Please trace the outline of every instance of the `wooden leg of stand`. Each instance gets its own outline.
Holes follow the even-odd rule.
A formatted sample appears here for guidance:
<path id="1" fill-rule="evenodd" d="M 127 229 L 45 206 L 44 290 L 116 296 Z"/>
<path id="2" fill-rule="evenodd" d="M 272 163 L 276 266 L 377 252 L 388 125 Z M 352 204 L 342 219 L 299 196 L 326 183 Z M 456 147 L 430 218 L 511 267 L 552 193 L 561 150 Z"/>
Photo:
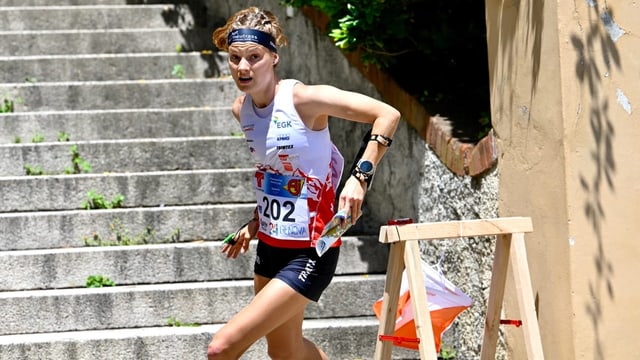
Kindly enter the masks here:
<path id="1" fill-rule="evenodd" d="M 528 358 L 538 360 L 544 358 L 537 318 L 535 310 L 533 290 L 532 289 L 524 239 L 524 233 L 514 233 L 511 246 L 511 268 L 513 272 L 516 293 L 518 298 L 519 309 L 522 320 L 524 337 Z"/>
<path id="2" fill-rule="evenodd" d="M 498 235 L 496 241 L 490 289 L 485 322 L 484 335 L 481 353 L 481 360 L 494 360 L 499 332 L 499 327 L 507 273 L 509 262 L 509 254 L 512 234 L 505 234 L 503 235 Z"/>
<path id="3" fill-rule="evenodd" d="M 380 341 L 380 335 L 393 335 L 395 330 L 396 315 L 402 278 L 402 273 L 404 269 L 404 263 L 405 241 L 390 244 L 390 251 L 389 255 L 385 285 L 378 333 L 374 358 L 376 360 L 386 360 L 391 358 L 393 343 L 388 341 Z"/>
<path id="4" fill-rule="evenodd" d="M 419 346 L 420 359 L 433 360 L 437 360 L 437 354 L 435 345 L 431 318 L 428 306 L 428 302 L 422 267 L 420 252 L 417 241 L 410 241 L 405 250 L 405 263 L 410 290 L 410 297 L 414 315 L 414 321 L 416 329 L 416 334 L 420 341 Z"/>

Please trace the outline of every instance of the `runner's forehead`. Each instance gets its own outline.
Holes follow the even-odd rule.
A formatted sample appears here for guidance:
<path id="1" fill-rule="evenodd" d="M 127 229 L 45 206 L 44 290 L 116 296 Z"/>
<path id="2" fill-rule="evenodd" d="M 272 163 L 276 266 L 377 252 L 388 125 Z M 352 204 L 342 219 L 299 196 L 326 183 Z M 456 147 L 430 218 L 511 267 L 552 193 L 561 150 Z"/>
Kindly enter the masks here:
<path id="1" fill-rule="evenodd" d="M 230 53 L 231 52 L 249 52 L 257 50 L 264 51 L 264 52 L 268 51 L 266 48 L 258 44 L 250 42 L 235 42 L 228 47 Z"/>

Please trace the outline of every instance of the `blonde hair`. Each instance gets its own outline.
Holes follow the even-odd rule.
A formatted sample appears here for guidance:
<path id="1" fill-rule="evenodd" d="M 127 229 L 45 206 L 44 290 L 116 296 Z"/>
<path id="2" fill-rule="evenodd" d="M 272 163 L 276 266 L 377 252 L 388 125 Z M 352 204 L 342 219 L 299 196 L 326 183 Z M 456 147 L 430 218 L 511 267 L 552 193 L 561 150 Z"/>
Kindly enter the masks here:
<path id="1" fill-rule="evenodd" d="M 288 40 L 284 33 L 276 16 L 268 10 L 263 10 L 256 7 L 249 7 L 239 11 L 229 18 L 224 26 L 217 29 L 213 32 L 213 42 L 216 47 L 223 51 L 228 51 L 228 35 L 232 30 L 245 28 L 248 29 L 254 29 L 262 31 L 272 36 L 277 47 L 281 47 L 288 44 Z"/>

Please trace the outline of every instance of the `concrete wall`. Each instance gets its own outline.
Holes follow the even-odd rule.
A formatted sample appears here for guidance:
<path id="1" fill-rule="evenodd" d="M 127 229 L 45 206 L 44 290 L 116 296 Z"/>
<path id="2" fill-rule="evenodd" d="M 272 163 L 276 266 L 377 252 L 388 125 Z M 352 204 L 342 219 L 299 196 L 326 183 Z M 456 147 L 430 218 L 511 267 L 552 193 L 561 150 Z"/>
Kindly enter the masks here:
<path id="1" fill-rule="evenodd" d="M 487 1 L 487 18 L 493 124 L 499 147 L 500 196 L 498 210 L 501 216 L 529 216 L 533 217 L 534 231 L 526 240 L 545 357 L 557 359 L 598 359 L 637 358 L 640 354 L 640 343 L 636 341 L 639 317 L 640 290 L 634 277 L 638 272 L 640 199 L 638 140 L 640 133 L 640 120 L 632 107 L 640 101 L 638 82 L 640 41 L 638 37 L 640 9 L 636 2 L 606 1 L 543 2 L 538 0 L 510 1 Z M 523 352 L 522 336 L 517 329 L 507 329 L 507 339 L 516 360 Z M 505 310 L 507 317 L 517 317 L 512 288 Z"/>

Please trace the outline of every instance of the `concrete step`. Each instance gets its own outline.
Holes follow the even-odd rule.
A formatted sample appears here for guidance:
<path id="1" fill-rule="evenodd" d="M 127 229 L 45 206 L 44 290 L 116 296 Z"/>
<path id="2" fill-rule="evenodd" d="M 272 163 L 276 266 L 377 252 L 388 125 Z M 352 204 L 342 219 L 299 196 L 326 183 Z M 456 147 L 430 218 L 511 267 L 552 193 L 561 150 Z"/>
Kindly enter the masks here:
<path id="1" fill-rule="evenodd" d="M 226 53 L 216 52 L 186 52 L 182 53 L 170 52 L 160 53 L 99 54 L 78 55 L 24 56 L 0 56 L 0 83 L 20 83 L 24 82 L 39 83 L 45 82 L 130 80 L 175 79 L 179 78 L 194 79 L 229 76 Z"/>
<path id="2" fill-rule="evenodd" d="M 121 29 L 178 27 L 194 23 L 190 12 L 184 12 L 181 17 L 176 16 L 178 9 L 174 6 L 158 4 L 159 5 L 100 5 L 68 6 L 0 7 L 0 30 L 5 31 L 63 30 L 98 29 Z"/>
<path id="3" fill-rule="evenodd" d="M 39 6 L 46 7 L 53 6 L 51 7 L 60 6 L 83 6 L 106 5 L 133 5 L 156 4 L 186 4 L 190 0 L 2 0 L 2 7 L 24 7 Z"/>
<path id="4" fill-rule="evenodd" d="M 222 241 L 203 241 L 186 243 L 118 246 L 94 246 L 78 248 L 8 251 L 0 252 L 0 291 L 12 291 L 46 289 L 78 288 L 84 287 L 88 276 L 100 274 L 106 276 L 118 285 L 152 284 L 244 279 L 252 279 L 256 240 L 251 242 L 248 253 L 235 259 L 228 259 L 221 251 Z M 389 249 L 385 245 L 378 243 L 376 237 L 347 237 L 343 237 L 343 242 L 336 275 L 384 273 Z"/>
<path id="5" fill-rule="evenodd" d="M 220 240 L 243 223 L 252 217 L 255 206 L 254 195 L 246 199 L 252 203 L 213 205 L 185 206 L 165 206 L 161 207 L 100 210 L 41 211 L 17 213 L 0 213 L 0 251 L 13 250 L 43 249 L 85 247 L 85 239 L 92 240 L 97 238 L 106 241 L 119 237 L 130 242 L 164 243 L 171 242 L 187 242 L 199 240 Z"/>
<path id="6" fill-rule="evenodd" d="M 194 108 L 148 109 L 53 111 L 10 113 L 0 115 L 0 145 L 23 143 L 31 143 L 35 135 L 42 135 L 47 142 L 57 141 L 61 133 L 66 133 L 71 141 L 163 138 L 188 137 L 224 136 L 241 135 L 241 130 L 240 126 L 233 116 L 230 107 L 221 107 L 209 108 Z"/>
<path id="7" fill-rule="evenodd" d="M 0 336 L 0 360 L 46 360 L 57 359 L 92 360 L 139 360 L 146 359 L 163 360 L 204 359 L 209 341 L 222 325 L 212 325 L 172 327 L 167 326 L 130 329 L 80 331 L 56 333 Z M 374 316 L 355 318 L 343 318 L 307 319 L 303 324 L 303 334 L 321 347 L 330 359 L 349 360 L 373 359 L 379 322 Z M 265 339 L 261 339 L 248 350 L 241 359 L 246 360 L 264 360 L 267 356 Z M 398 360 L 420 359 L 418 352 L 397 347 L 393 349 L 391 359 Z"/>
<path id="8" fill-rule="evenodd" d="M 213 44 L 209 41 L 203 41 L 203 37 L 187 35 L 175 28 L 161 27 L 163 28 L 115 29 L 109 29 L 51 30 L 7 31 L 0 31 L 0 53 L 15 56 L 43 55 L 78 54 L 104 54 L 166 52 L 175 51 L 179 48 L 183 51 L 191 51 L 214 50 Z M 209 30 L 201 29 L 200 31 L 204 32 Z"/>
<path id="9" fill-rule="evenodd" d="M 0 290 L 7 291 L 84 287 L 88 276 L 99 274 L 106 276 L 118 285 L 150 284 L 240 279 L 250 279 L 253 275 L 253 265 L 256 241 L 252 242 L 248 253 L 236 259 L 228 259 L 221 253 L 222 243 L 218 241 L 202 241 L 189 243 L 117 246 L 11 251 L 0 252 Z M 386 268 L 387 247 L 378 243 L 374 237 L 344 237 L 336 275 L 372 273 L 383 273 Z"/>
<path id="10" fill-rule="evenodd" d="M 167 325 L 167 319 L 174 318 L 186 323 L 211 324 L 226 322 L 253 299 L 253 279 L 221 281 L 119 286 L 96 288 L 84 288 L 0 292 L 0 305 L 3 309 L 3 325 L 0 329 L 0 335 L 70 331 L 146 327 Z M 305 318 L 320 318 L 373 316 L 372 304 L 383 295 L 385 275 L 368 274 L 336 276 L 319 301 L 308 306 L 305 314 Z"/>
<path id="11" fill-rule="evenodd" d="M 161 80 L 83 82 L 71 82 L 28 84 L 0 84 L 0 96 L 14 102 L 14 112 L 56 111 L 111 109 L 184 108 L 195 108 L 229 106 L 240 93 L 232 79 L 217 79 Z"/>
<path id="12" fill-rule="evenodd" d="M 54 175 L 65 174 L 65 169 L 73 166 L 71 148 L 75 144 L 78 155 L 92 167 L 90 173 L 115 173 L 157 171 L 194 170 L 233 168 L 248 168 L 254 165 L 246 146 L 244 138 L 229 136 L 152 139 L 110 140 L 0 145 L 0 177 L 26 175 L 25 165 L 33 167 L 40 166 L 45 174 Z"/>
<path id="13" fill-rule="evenodd" d="M 83 209 L 83 205 L 88 198 L 87 192 L 92 191 L 103 196 L 108 200 L 120 194 L 124 197 L 121 208 L 144 207 L 238 203 L 244 202 L 254 194 L 252 182 L 255 169 L 215 169 L 163 172 L 126 173 L 47 176 L 0 177 L 0 212 L 66 210 Z"/>

